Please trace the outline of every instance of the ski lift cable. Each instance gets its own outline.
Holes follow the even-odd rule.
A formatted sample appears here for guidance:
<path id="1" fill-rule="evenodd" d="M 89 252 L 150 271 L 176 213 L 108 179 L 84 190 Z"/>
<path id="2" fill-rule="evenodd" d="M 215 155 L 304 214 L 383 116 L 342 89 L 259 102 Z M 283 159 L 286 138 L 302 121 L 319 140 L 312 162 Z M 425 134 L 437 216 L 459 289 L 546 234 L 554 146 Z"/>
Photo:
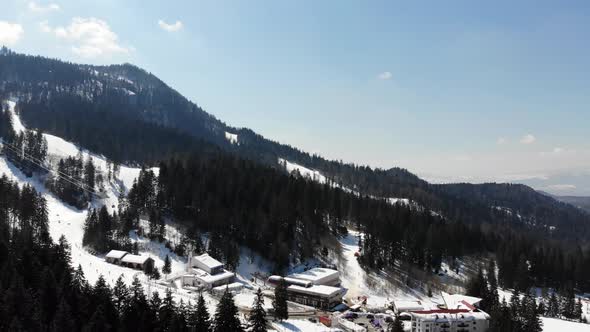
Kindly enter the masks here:
<path id="1" fill-rule="evenodd" d="M 58 170 L 54 170 L 44 165 L 35 158 L 23 151 L 20 151 L 16 148 L 10 144 L 4 141 L 0 137 L 0 143 L 6 147 L 7 147 L 13 152 L 18 154 L 22 154 L 23 156 L 34 164 L 48 171 L 48 172 L 52 172 L 57 174 L 61 177 L 67 182 L 89 193 L 94 195 L 99 196 L 95 191 L 85 184 L 62 172 Z"/>
<path id="2" fill-rule="evenodd" d="M 59 171 L 60 170 L 53 170 L 49 169 L 43 165 L 43 161 L 40 160 L 23 151 L 21 151 L 13 145 L 9 143 L 4 142 L 4 144 L 8 146 L 12 151 L 16 153 L 25 155 L 30 161 L 35 162 L 35 164 L 51 172 L 56 173 L 56 174 L 69 179 L 74 182 L 76 182 L 81 186 L 83 186 L 90 190 L 92 190 L 93 189 L 69 175 Z M 0 137 L 0 144 L 2 140 Z"/>

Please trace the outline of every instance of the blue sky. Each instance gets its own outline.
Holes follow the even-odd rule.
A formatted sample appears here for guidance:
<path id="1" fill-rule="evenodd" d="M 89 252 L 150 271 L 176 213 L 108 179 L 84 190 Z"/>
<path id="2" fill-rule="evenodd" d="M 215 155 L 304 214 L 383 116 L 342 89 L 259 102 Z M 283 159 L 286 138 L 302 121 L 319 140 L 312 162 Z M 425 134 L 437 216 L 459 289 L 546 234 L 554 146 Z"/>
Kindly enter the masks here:
<path id="1" fill-rule="evenodd" d="M 520 181 L 557 194 L 590 194 L 590 79 L 590 4 L 586 1 L 411 1 L 147 1 L 132 0 L 72 1 L 44 1 L 4 0 L 0 14 L 0 41 L 17 51 L 80 62 L 101 64 L 131 62 L 152 72 L 212 114 L 233 126 L 251 128 L 267 137 L 331 158 L 382 167 L 403 166 L 432 181 Z"/>

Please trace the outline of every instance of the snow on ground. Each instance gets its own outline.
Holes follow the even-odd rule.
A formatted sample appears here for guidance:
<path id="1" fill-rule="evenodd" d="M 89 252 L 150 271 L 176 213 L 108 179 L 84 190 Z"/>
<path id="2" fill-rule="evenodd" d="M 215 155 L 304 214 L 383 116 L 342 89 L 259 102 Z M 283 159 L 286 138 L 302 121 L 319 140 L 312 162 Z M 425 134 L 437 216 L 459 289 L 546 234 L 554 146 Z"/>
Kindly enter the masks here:
<path id="1" fill-rule="evenodd" d="M 16 102 L 11 100 L 7 101 L 7 102 L 9 109 L 8 109 L 11 114 L 12 114 L 13 130 L 17 133 L 19 133 L 25 130 L 25 128 L 20 119 L 17 115 L 15 111 Z"/>
<path id="2" fill-rule="evenodd" d="M 542 317 L 543 327 L 543 331 L 546 332 L 590 332 L 590 324 L 586 324 L 567 321 L 558 319 Z"/>
<path id="3" fill-rule="evenodd" d="M 279 323 L 273 323 L 271 324 L 274 330 L 281 332 L 323 332 L 342 331 L 339 329 L 331 328 L 327 327 L 320 323 L 314 323 L 307 320 L 289 319 Z"/>
<path id="4" fill-rule="evenodd" d="M 389 198 L 388 197 L 387 202 L 393 205 L 395 204 L 410 205 L 411 201 L 409 199 L 405 198 Z"/>
<path id="5" fill-rule="evenodd" d="M 441 302 L 437 297 L 429 298 L 417 291 L 412 289 L 402 289 L 398 286 L 401 282 L 393 284 L 394 276 L 383 271 L 367 273 L 360 265 L 355 254 L 359 252 L 358 241 L 362 234 L 353 230 L 349 230 L 347 235 L 339 241 L 342 248 L 342 258 L 338 265 L 338 269 L 341 273 L 341 285 L 348 290 L 345 298 L 350 300 L 349 304 L 357 302 L 359 297 L 367 296 L 367 309 L 383 309 L 390 305 L 394 298 L 398 300 L 419 300 L 428 307 L 432 307 Z"/>
<path id="6" fill-rule="evenodd" d="M 298 171 L 303 177 L 308 178 L 312 180 L 321 184 L 329 184 L 335 188 L 339 188 L 347 192 L 351 193 L 358 194 L 358 192 L 334 182 L 326 177 L 319 171 L 310 169 L 296 163 L 294 163 L 282 158 L 278 158 L 278 163 L 284 167 L 288 173 L 292 173 Z"/>
<path id="7" fill-rule="evenodd" d="M 225 137 L 229 142 L 233 144 L 237 144 L 238 142 L 238 135 L 233 133 L 225 132 Z"/>

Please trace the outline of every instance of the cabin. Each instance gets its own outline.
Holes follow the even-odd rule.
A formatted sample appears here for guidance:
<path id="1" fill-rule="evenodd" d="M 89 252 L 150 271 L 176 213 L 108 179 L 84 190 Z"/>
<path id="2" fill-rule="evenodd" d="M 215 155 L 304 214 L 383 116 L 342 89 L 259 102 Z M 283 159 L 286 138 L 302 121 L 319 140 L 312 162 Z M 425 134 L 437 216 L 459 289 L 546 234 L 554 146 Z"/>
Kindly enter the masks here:
<path id="1" fill-rule="evenodd" d="M 120 265 L 121 264 L 121 260 L 124 256 L 128 254 L 128 252 L 119 250 L 110 250 L 105 257 L 105 259 L 108 263 Z"/>
<path id="2" fill-rule="evenodd" d="M 131 268 L 144 271 L 153 269 L 154 265 L 154 260 L 148 256 L 144 256 L 129 254 L 127 254 L 122 257 L 120 261 L 120 265 Z"/>

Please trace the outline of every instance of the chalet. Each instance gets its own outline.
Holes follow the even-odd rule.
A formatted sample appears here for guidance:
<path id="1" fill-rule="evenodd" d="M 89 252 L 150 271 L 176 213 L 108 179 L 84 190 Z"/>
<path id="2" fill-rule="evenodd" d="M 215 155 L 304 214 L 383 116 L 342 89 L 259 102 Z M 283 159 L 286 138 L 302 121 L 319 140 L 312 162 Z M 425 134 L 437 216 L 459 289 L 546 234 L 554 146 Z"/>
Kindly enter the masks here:
<path id="1" fill-rule="evenodd" d="M 201 254 L 203 255 L 196 256 L 190 255 L 185 274 L 180 277 L 182 285 L 192 287 L 200 287 L 209 289 L 229 284 L 234 280 L 235 274 L 232 272 L 225 270 L 223 264 L 207 254 Z"/>
<path id="2" fill-rule="evenodd" d="M 119 250 L 112 250 L 105 256 L 105 260 L 109 263 L 120 265 L 121 264 L 121 260 L 124 256 L 128 254 L 128 252 Z"/>
<path id="3" fill-rule="evenodd" d="M 120 265 L 127 267 L 136 269 L 141 270 L 148 270 L 153 268 L 154 264 L 154 260 L 148 256 L 144 256 L 129 254 L 127 254 L 122 257 L 120 261 Z"/>

